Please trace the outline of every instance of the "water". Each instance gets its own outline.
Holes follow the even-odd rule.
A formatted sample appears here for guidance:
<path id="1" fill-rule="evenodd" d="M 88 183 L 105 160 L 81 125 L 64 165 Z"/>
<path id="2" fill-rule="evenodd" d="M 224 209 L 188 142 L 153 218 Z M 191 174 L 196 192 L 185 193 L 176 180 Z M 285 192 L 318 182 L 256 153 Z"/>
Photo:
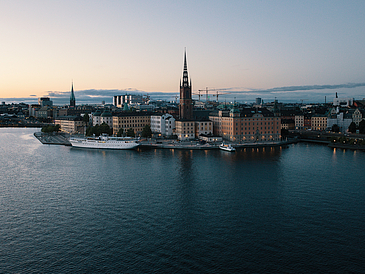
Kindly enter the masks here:
<path id="1" fill-rule="evenodd" d="M 0 273 L 364 273 L 365 205 L 365 153 L 347 150 L 336 150 L 318 145 L 297 144 L 285 149 L 249 149 L 234 154 L 221 151 L 181 151 L 175 150 L 111 151 L 78 149 L 62 146 L 41 145 L 32 135 L 35 129 L 14 129 L 1 128 L 0 133 Z"/>

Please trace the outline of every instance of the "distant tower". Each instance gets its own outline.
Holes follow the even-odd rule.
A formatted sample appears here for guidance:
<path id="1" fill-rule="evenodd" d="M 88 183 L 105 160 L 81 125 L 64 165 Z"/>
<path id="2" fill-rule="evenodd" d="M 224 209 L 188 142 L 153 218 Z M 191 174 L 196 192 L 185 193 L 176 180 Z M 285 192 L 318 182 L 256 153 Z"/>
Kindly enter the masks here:
<path id="1" fill-rule="evenodd" d="M 191 80 L 189 84 L 187 65 L 186 51 L 185 49 L 184 56 L 184 63 L 183 76 L 182 83 L 180 79 L 180 95 L 179 114 L 179 118 L 182 120 L 192 120 L 193 118 L 193 108 L 192 99 L 191 82 Z"/>
<path id="2" fill-rule="evenodd" d="M 76 103 L 74 92 L 73 85 L 73 81 L 72 84 L 70 99 L 70 107 L 75 107 Z"/>

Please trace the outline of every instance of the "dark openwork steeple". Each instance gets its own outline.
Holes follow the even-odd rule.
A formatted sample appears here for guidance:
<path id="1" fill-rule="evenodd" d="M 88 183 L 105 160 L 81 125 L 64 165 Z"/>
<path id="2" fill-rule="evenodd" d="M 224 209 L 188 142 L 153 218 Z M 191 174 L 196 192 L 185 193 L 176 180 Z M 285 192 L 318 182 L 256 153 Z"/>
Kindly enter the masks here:
<path id="1" fill-rule="evenodd" d="M 70 99 L 70 107 L 75 107 L 76 102 L 74 92 L 73 85 L 73 81 L 72 84 Z"/>
<path id="2" fill-rule="evenodd" d="M 179 112 L 179 116 L 181 120 L 192 120 L 193 118 L 193 106 L 192 101 L 191 80 L 189 84 L 187 65 L 186 51 L 185 49 L 184 56 L 184 62 L 183 77 L 182 82 L 180 79 L 180 97 Z"/>

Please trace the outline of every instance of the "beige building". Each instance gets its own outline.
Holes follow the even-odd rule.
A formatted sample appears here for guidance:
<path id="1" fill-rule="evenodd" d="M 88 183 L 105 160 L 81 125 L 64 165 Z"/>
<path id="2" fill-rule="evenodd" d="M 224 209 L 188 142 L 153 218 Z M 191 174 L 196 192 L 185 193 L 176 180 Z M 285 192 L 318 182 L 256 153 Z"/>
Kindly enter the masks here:
<path id="1" fill-rule="evenodd" d="M 295 115 L 295 129 L 299 130 L 300 129 L 304 129 L 304 114 L 302 115 Z"/>
<path id="2" fill-rule="evenodd" d="M 71 134 L 85 134 L 86 123 L 83 121 L 82 117 L 78 116 L 65 116 L 61 117 L 57 117 L 55 120 L 55 125 L 60 125 L 61 132 L 65 132 Z"/>
<path id="3" fill-rule="evenodd" d="M 176 128 L 175 132 L 179 140 L 191 140 L 195 139 L 195 121 L 191 120 L 178 120 L 180 121 L 175 121 L 175 128 Z"/>
<path id="4" fill-rule="evenodd" d="M 245 108 L 241 110 L 233 109 L 228 114 L 221 111 L 213 113 L 208 118 L 214 122 L 214 127 L 217 123 L 218 128 L 221 128 L 222 135 L 223 139 L 238 142 L 252 142 L 279 141 L 281 138 L 281 118 L 276 116 L 265 108 Z"/>
<path id="5" fill-rule="evenodd" d="M 197 138 L 201 135 L 213 135 L 213 122 L 209 120 L 204 120 L 206 121 L 195 121 L 195 135 Z"/>
<path id="6" fill-rule="evenodd" d="M 143 129 L 146 125 L 150 125 L 151 121 L 151 114 L 149 113 L 143 113 L 137 112 L 139 113 L 123 113 L 116 115 L 118 116 L 113 116 L 113 133 L 115 136 L 122 127 L 125 133 L 128 129 L 132 128 L 137 136 L 140 135 Z"/>
<path id="7" fill-rule="evenodd" d="M 326 129 L 327 127 L 327 117 L 328 116 L 324 115 L 316 114 L 318 115 L 313 115 L 311 118 L 311 128 L 312 130 L 316 130 L 321 131 Z"/>

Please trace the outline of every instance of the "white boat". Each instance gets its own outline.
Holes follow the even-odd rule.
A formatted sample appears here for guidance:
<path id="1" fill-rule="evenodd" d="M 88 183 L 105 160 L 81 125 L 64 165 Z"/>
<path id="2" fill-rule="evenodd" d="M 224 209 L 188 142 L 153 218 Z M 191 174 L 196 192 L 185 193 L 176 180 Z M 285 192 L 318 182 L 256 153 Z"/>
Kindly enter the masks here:
<path id="1" fill-rule="evenodd" d="M 107 149 L 116 149 L 120 150 L 127 149 L 133 149 L 140 145 L 139 144 L 138 139 L 137 139 L 130 137 L 110 137 L 106 135 L 102 135 L 98 137 L 76 138 L 70 138 L 70 142 L 73 147 L 84 148 Z"/>
<path id="2" fill-rule="evenodd" d="M 231 144 L 226 144 L 222 143 L 219 147 L 219 149 L 226 151 L 233 152 L 236 150 Z"/>

